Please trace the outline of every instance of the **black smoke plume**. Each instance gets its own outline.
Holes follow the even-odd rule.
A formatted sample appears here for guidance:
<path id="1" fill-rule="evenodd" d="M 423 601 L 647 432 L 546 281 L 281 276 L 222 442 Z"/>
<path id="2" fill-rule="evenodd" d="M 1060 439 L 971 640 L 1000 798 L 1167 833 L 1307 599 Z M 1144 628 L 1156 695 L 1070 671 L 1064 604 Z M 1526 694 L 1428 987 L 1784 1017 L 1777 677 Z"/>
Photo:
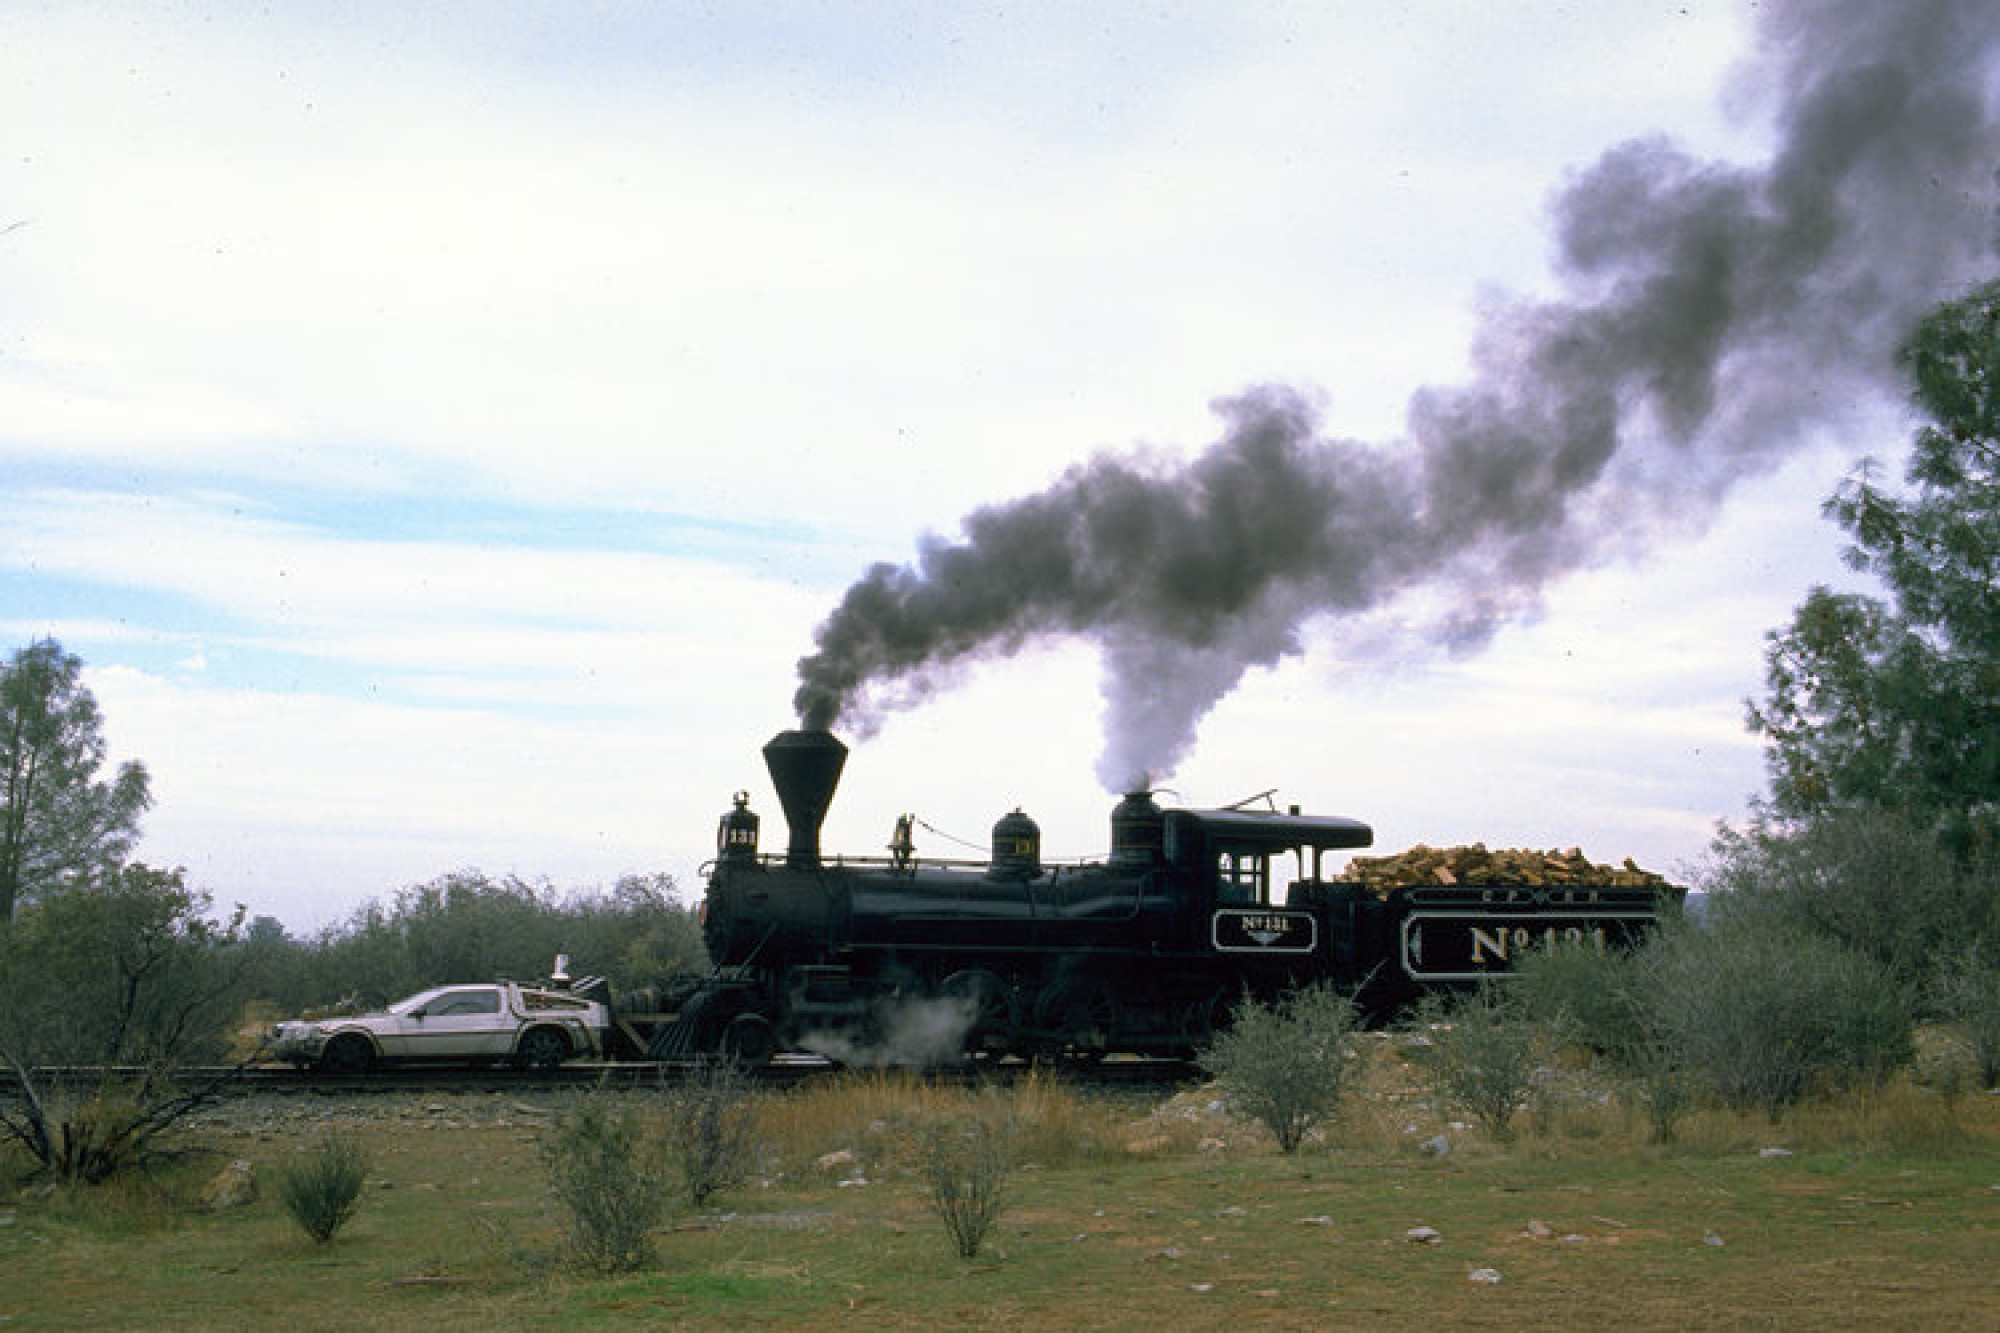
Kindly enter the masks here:
<path id="1" fill-rule="evenodd" d="M 794 701 L 803 725 L 872 732 L 884 710 L 923 697 L 963 665 L 1051 636 L 1084 636 L 1101 647 L 1108 714 L 1099 777 L 1114 791 L 1169 774 L 1191 745 L 1199 719 L 1252 668 L 1301 651 L 1301 627 L 1415 599 L 1428 608 L 1426 638 L 1453 651 L 1479 648 L 1504 621 L 1535 606 L 1549 580 L 1705 519 L 1737 481 L 1771 470 L 1809 430 L 1894 384 L 1893 350 L 1920 312 L 1979 276 L 1992 255 L 1999 5 L 1990 0 L 1848 0 L 1766 5 L 1744 87 L 1773 106 L 1778 149 L 1757 169 L 1697 160 L 1656 137 L 1619 144 L 1563 186 L 1552 204 L 1560 301 L 1497 301 L 1482 313 L 1471 383 L 1415 393 L 1404 439 L 1379 445 L 1323 437 L 1309 399 L 1285 387 L 1255 387 L 1216 404 L 1225 430 L 1202 455 L 1179 465 L 1141 453 L 1099 456 L 1072 468 L 1045 492 L 973 512 L 959 540 L 925 539 L 913 564 L 872 566 L 819 628 Z"/>

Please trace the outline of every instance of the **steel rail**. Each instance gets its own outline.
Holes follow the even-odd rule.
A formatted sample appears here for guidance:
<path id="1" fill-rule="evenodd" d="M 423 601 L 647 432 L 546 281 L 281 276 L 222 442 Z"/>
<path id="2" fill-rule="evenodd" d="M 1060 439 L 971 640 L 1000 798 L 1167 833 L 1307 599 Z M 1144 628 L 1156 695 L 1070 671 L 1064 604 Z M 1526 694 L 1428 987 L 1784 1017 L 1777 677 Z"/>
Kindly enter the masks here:
<path id="1" fill-rule="evenodd" d="M 99 1085 L 128 1085 L 160 1077 L 178 1089 L 214 1084 L 219 1096 L 259 1093 L 341 1095 L 407 1092 L 519 1092 L 600 1087 L 673 1086 L 701 1067 L 699 1061 L 648 1061 L 644 1062 L 569 1062 L 550 1070 L 474 1065 L 385 1066 L 362 1074 L 335 1074 L 283 1065 L 178 1067 L 163 1071 L 134 1066 L 51 1066 L 29 1071 L 35 1088 L 75 1091 Z M 879 1072 L 903 1072 L 935 1082 L 959 1084 L 995 1083 L 1005 1085 L 1031 1075 L 1053 1076 L 1080 1086 L 1165 1086 L 1197 1080 L 1200 1071 L 1185 1061 L 1110 1058 L 1097 1063 L 977 1062 L 927 1068 L 882 1067 Z M 877 1067 L 843 1066 L 816 1057 L 788 1055 L 742 1071 L 755 1086 L 775 1089 L 847 1072 L 876 1073 Z M 20 1093 L 19 1073 L 0 1069 L 0 1098 Z"/>

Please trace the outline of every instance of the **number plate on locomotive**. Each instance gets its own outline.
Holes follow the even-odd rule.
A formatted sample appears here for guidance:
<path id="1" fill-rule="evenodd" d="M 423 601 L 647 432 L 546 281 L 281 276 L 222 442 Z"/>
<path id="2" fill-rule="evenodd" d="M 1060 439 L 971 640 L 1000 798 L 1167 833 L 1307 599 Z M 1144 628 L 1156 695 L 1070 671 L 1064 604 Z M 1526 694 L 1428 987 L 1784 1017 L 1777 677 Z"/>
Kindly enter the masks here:
<path id="1" fill-rule="evenodd" d="M 1317 921 L 1308 913 L 1266 909 L 1223 909 L 1215 912 L 1212 921 L 1212 945 L 1219 952 L 1309 953 L 1317 946 Z"/>

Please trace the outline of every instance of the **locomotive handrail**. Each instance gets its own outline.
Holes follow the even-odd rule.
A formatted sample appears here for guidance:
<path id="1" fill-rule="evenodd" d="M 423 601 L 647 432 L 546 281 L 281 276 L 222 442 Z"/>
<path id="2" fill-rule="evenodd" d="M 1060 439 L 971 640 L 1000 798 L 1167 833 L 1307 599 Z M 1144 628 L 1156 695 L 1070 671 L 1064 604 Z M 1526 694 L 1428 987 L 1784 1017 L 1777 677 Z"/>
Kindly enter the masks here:
<path id="1" fill-rule="evenodd" d="M 763 935 L 745 956 L 743 962 L 737 966 L 746 971 L 752 965 L 778 929 L 778 924 L 774 921 L 766 929 Z"/>
<path id="2" fill-rule="evenodd" d="M 922 869 L 938 869 L 968 871 L 985 871 L 991 869 L 991 861 L 914 855 L 901 859 L 885 856 L 836 854 L 822 858 L 820 869 L 884 870 L 907 875 Z M 1045 859 L 1029 878 L 1099 868 L 1105 863 L 1102 859 L 1077 858 L 1051 861 Z M 754 863 L 765 869 L 785 869 L 790 865 L 785 853 L 758 853 Z M 713 861 L 704 870 L 713 868 Z"/>

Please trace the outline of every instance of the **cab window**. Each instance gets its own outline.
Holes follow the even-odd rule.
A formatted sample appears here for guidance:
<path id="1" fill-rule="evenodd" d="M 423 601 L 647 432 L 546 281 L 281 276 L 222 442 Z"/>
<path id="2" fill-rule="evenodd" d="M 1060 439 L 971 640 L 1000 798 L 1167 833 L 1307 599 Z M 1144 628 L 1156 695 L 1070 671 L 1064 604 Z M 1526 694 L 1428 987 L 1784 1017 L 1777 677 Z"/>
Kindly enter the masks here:
<path id="1" fill-rule="evenodd" d="M 1257 904 L 1265 901 L 1266 860 L 1261 855 L 1224 851 L 1217 855 L 1217 896 L 1219 901 L 1228 904 Z"/>

